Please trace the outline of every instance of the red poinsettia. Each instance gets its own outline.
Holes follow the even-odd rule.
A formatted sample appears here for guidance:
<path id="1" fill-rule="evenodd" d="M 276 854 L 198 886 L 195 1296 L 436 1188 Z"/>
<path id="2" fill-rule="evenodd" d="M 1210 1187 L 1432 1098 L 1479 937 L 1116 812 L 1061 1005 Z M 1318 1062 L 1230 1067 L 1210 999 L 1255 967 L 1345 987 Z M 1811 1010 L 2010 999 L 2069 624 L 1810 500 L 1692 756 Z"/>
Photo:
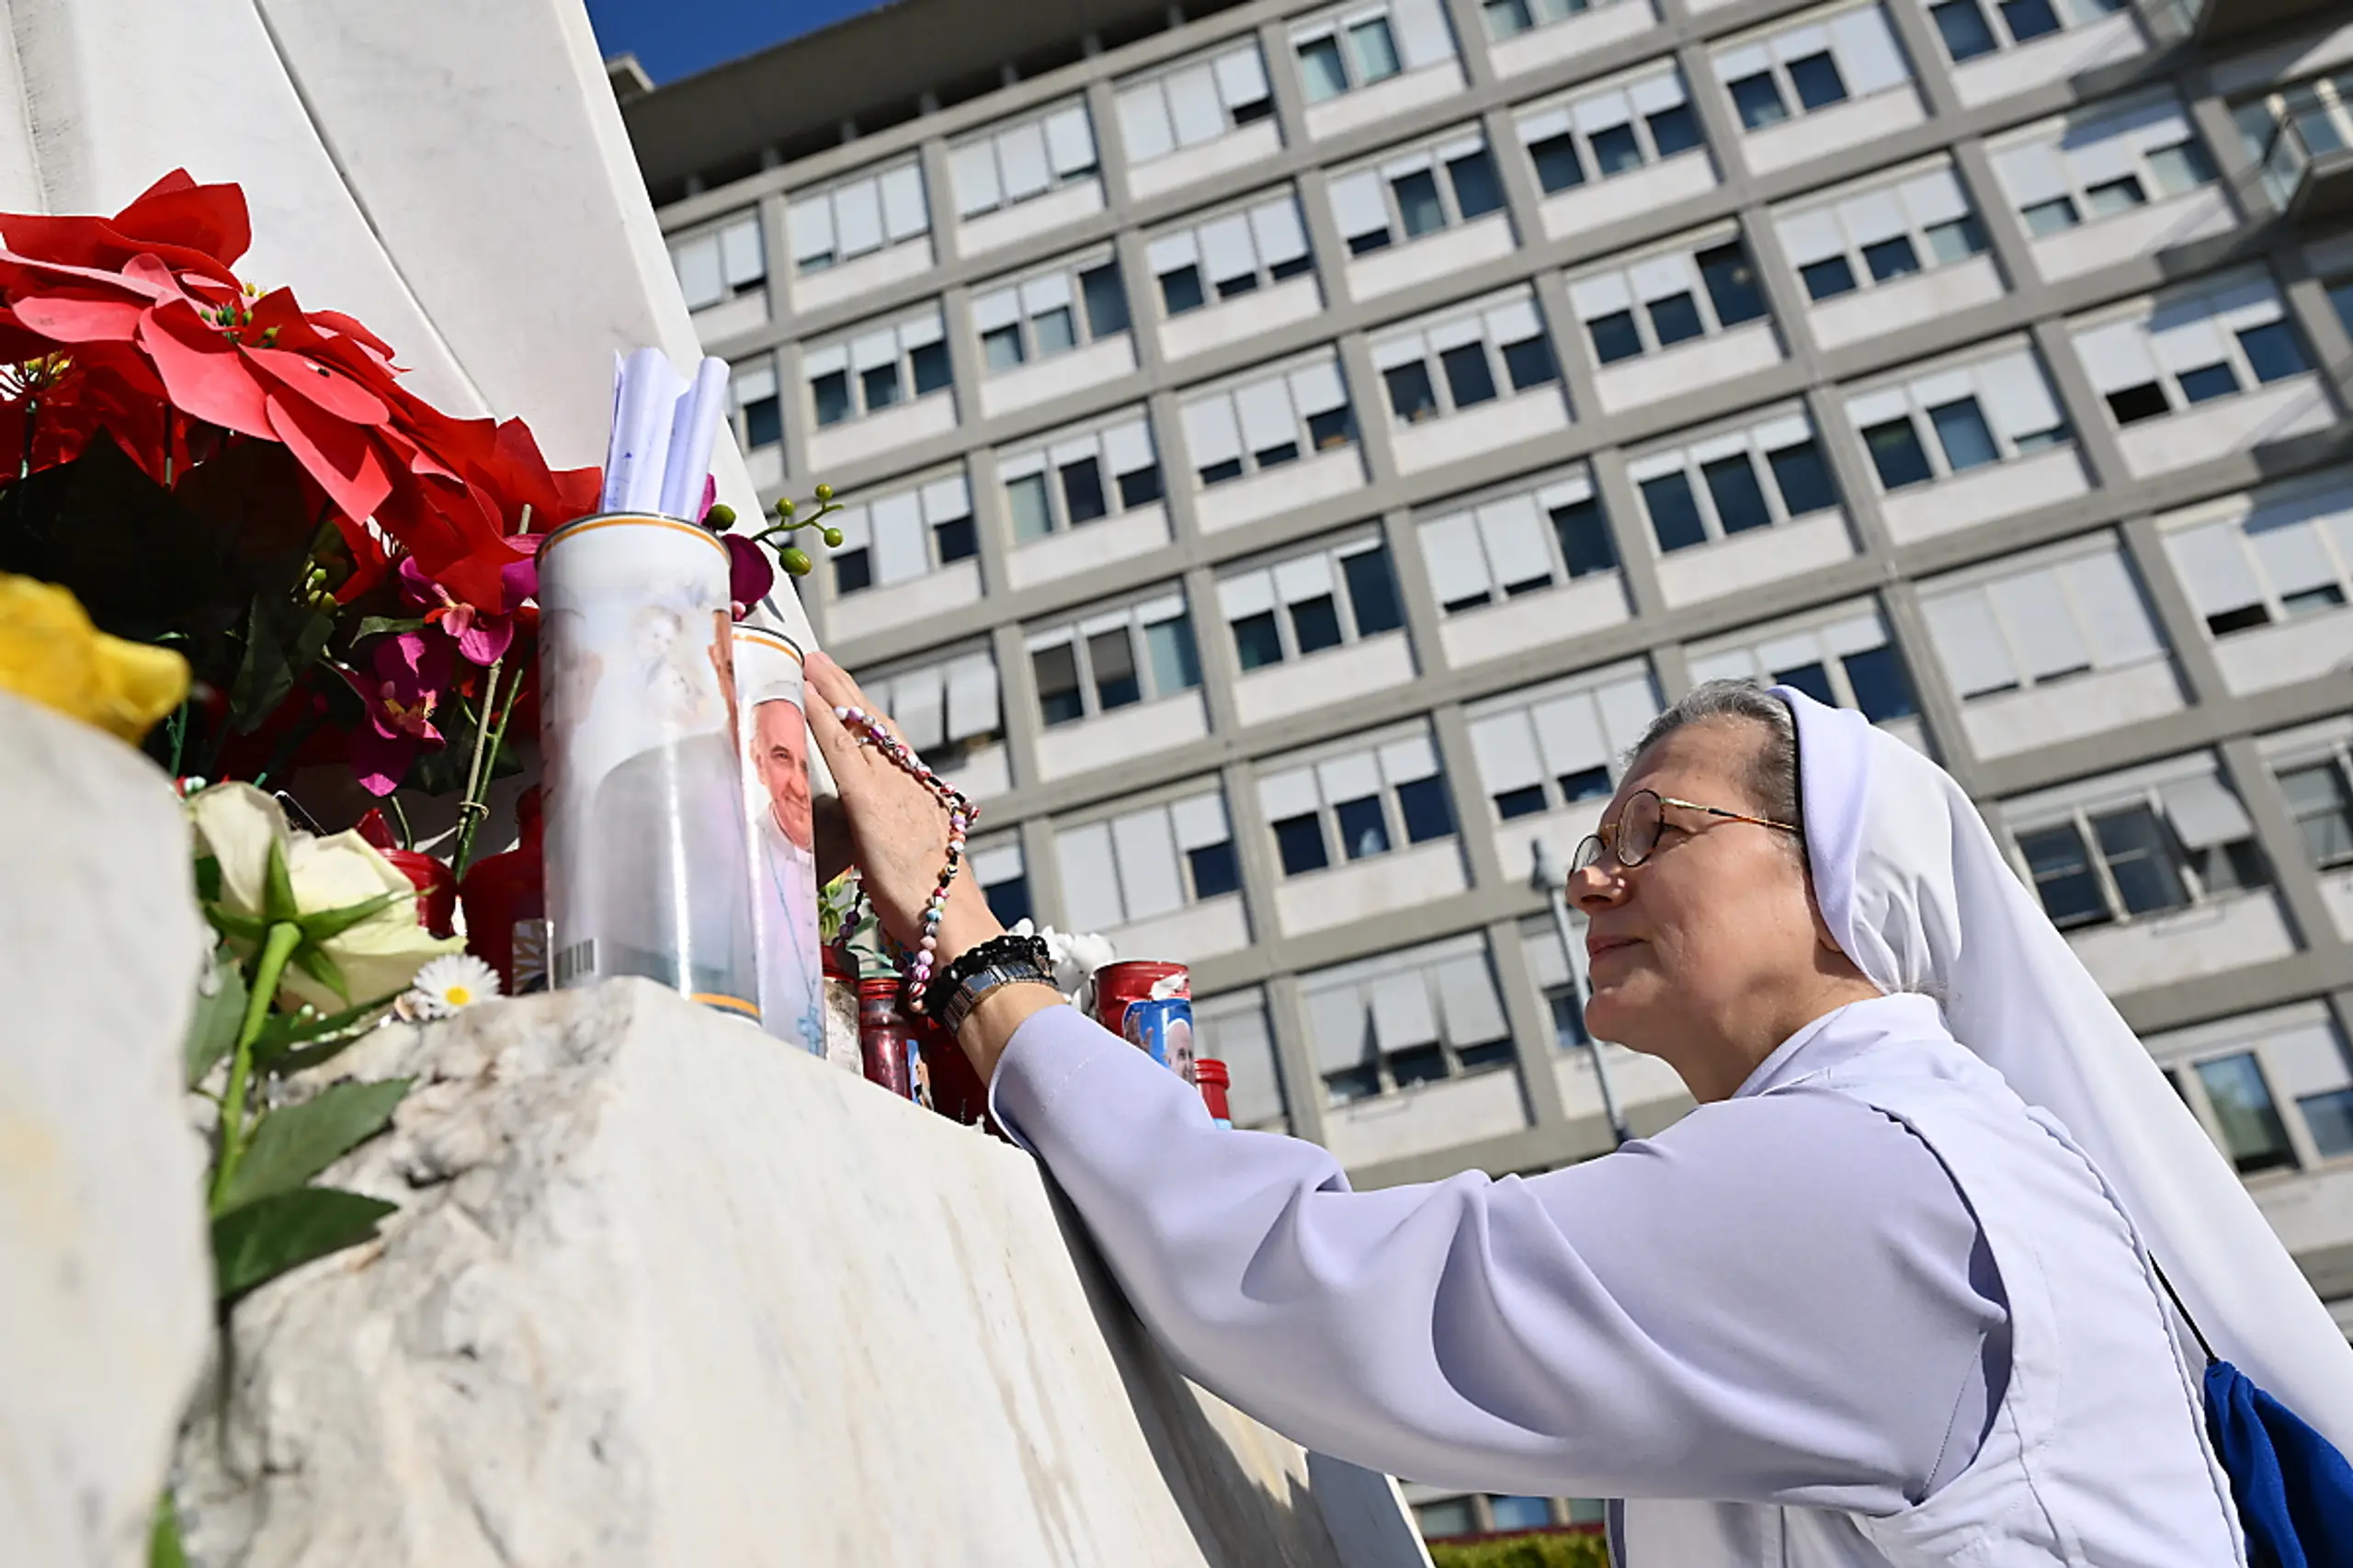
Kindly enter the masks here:
<path id="1" fill-rule="evenodd" d="M 506 570 L 517 557 L 506 536 L 550 528 L 594 506 L 597 470 L 551 471 L 522 422 L 453 418 L 402 387 L 390 347 L 357 322 L 335 311 L 305 311 L 287 288 L 261 293 L 232 271 L 251 241 L 245 199 L 235 185 L 201 185 L 176 170 L 111 218 L 0 214 L 0 358 L 17 368 L 0 380 L 0 473 L 71 462 L 100 430 L 161 484 L 235 437 L 279 443 L 293 456 L 346 540 L 358 569 L 338 591 L 347 601 L 371 588 L 402 553 L 453 602 L 495 616 L 511 612 Z"/>

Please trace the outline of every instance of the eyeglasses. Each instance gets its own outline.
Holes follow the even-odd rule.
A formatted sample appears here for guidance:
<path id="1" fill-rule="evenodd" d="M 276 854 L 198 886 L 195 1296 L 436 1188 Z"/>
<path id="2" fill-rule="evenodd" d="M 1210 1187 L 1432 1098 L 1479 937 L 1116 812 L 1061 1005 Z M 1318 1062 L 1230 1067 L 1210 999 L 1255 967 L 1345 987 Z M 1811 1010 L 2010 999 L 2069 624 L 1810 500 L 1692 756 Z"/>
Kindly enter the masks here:
<path id="1" fill-rule="evenodd" d="M 1620 867 L 1631 869 L 1643 864 L 1654 850 L 1664 824 L 1663 808 L 1668 806 L 1702 812 L 1720 819 L 1766 826 L 1802 835 L 1802 830 L 1791 824 L 1668 797 L 1645 790 L 1630 795 L 1617 825 L 1583 838 L 1571 860 L 1570 875 L 1597 865 L 1606 853 L 1613 852 Z"/>

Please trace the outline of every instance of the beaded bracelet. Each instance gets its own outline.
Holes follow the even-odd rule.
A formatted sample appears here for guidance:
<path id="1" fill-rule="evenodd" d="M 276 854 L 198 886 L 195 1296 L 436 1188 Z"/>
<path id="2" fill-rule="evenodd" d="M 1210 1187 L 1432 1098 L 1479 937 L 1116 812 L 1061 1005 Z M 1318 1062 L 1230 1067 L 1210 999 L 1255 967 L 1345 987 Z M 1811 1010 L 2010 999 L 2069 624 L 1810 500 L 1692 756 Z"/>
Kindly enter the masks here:
<path id="1" fill-rule="evenodd" d="M 919 940 L 914 952 L 894 951 L 892 958 L 912 960 L 903 965 L 904 1003 L 912 1014 L 924 1015 L 938 947 L 938 931 L 951 884 L 961 866 L 970 827 L 978 820 L 978 810 L 962 792 L 940 778 L 878 718 L 854 707 L 835 707 L 834 715 L 852 731 L 859 745 L 872 745 L 899 768 L 933 792 L 949 812 L 949 835 L 945 859 L 937 885 L 925 904 L 919 922 Z M 884 933 L 889 948 L 898 948 Z"/>
<path id="2" fill-rule="evenodd" d="M 972 946 L 940 971 L 931 983 L 924 999 L 924 1011 L 936 1016 L 943 1012 L 947 1004 L 965 980 L 994 964 L 1025 964 L 1051 977 L 1053 971 L 1051 951 L 1043 937 L 1007 933 Z"/>

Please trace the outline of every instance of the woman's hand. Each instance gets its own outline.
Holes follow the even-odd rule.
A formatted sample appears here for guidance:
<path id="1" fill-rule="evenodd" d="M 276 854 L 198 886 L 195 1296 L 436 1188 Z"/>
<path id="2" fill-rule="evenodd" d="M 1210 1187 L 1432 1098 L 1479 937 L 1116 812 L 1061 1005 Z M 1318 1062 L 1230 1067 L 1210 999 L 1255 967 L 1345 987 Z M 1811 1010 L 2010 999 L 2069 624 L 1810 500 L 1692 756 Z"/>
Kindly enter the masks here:
<path id="1" fill-rule="evenodd" d="M 864 890 L 886 931 L 909 947 L 919 940 L 921 914 L 938 883 L 947 847 L 948 813 L 937 796 L 870 744 L 864 745 L 834 711 L 836 708 L 858 708 L 898 734 L 842 667 L 820 652 L 808 654 L 805 674 L 817 699 L 807 704 L 810 727 L 838 787 L 854 858 Z M 942 967 L 971 946 L 1003 933 L 966 865 L 959 868 L 938 930 L 935 961 Z"/>

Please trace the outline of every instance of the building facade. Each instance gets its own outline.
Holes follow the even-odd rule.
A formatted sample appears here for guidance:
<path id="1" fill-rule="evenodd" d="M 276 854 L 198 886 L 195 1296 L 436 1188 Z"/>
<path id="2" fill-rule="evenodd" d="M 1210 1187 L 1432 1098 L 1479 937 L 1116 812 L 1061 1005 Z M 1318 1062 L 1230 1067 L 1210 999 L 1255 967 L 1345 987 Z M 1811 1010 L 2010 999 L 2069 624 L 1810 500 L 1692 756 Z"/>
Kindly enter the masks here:
<path id="1" fill-rule="evenodd" d="M 1233 1070 L 1237 1120 L 1324 1142 L 1366 1183 L 1554 1168 L 1608 1144 L 1579 1017 L 1576 973 L 1529 879 L 1538 840 L 1563 861 L 1613 790 L 1627 746 L 1661 706 L 1706 677 L 1779 679 L 1861 711 L 1949 767 L 2347 1325 L 2353 1315 L 2353 22 L 2321 0 L 1397 0 L 1091 11 L 1085 39 L 1004 6 L 1005 64 L 948 0 L 905 0 L 855 23 L 631 101 L 626 108 L 703 342 L 734 367 L 736 433 L 769 494 L 830 482 L 848 501 L 844 543 L 802 587 L 819 633 L 924 751 L 984 804 L 972 867 L 997 908 L 1193 965 L 1198 1018 Z M 1663 1127 L 1688 1104 L 1661 1064 L 1606 1047 L 1638 1131 Z M 1568 1519 L 1563 1503 L 1433 1502 L 1452 1529 Z"/>

